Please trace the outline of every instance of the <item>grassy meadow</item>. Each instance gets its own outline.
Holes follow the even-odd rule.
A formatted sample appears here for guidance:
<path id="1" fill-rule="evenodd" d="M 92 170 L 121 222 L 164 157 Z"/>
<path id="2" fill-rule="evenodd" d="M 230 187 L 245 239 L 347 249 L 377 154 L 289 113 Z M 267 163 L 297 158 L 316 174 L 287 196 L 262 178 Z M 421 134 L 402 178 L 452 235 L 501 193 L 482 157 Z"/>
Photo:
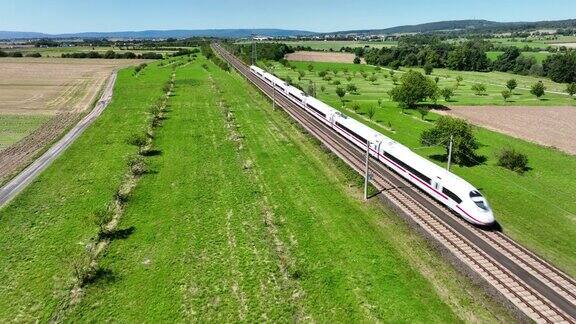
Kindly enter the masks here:
<path id="1" fill-rule="evenodd" d="M 0 321 L 47 321 L 57 313 L 60 320 L 73 322 L 260 321 L 390 321 L 396 322 L 511 321 L 507 314 L 450 267 L 426 242 L 377 202 L 362 203 L 358 177 L 334 157 L 328 155 L 281 112 L 272 110 L 269 103 L 237 74 L 224 72 L 211 63 L 199 58 L 175 68 L 175 91 L 169 99 L 167 116 L 153 138 L 155 154 L 146 158 L 150 171 L 140 179 L 117 226 L 129 234 L 114 239 L 98 261 L 102 275 L 89 284 L 70 302 L 73 258 L 81 254 L 98 229 L 89 220 L 91 213 L 114 197 L 115 189 L 125 176 L 127 158 L 137 150 L 126 142 L 134 132 L 141 132 L 148 119 L 147 111 L 174 70 L 153 64 L 134 77 L 131 69 L 120 71 L 113 101 L 98 121 L 36 181 L 1 212 L 0 265 L 4 270 L 0 276 Z"/>
<path id="2" fill-rule="evenodd" d="M 481 146 L 477 152 L 487 160 L 474 167 L 454 167 L 452 171 L 480 188 L 491 203 L 497 219 L 507 233 L 572 274 L 576 274 L 576 243 L 571 239 L 576 233 L 575 217 L 576 213 L 576 188 L 573 177 L 567 177 L 565 171 L 576 168 L 576 157 L 548 148 L 485 129 L 477 128 L 476 134 Z M 402 111 L 386 94 L 393 86 L 388 70 L 376 70 L 371 66 L 335 63 L 321 63 L 293 62 L 296 71 L 284 67 L 279 64 L 274 65 L 273 72 L 282 78 L 290 77 L 298 83 L 298 71 L 308 71 L 308 66 L 312 64 L 313 72 L 307 72 L 300 84 L 306 88 L 310 79 L 316 83 L 317 95 L 323 101 L 378 130 L 384 134 L 414 149 L 418 153 L 429 158 L 445 153 L 442 148 L 423 148 L 419 141 L 419 134 L 432 126 L 438 115 L 431 113 L 423 120 L 417 111 Z M 505 81 L 513 75 L 502 73 L 455 72 L 446 70 L 435 70 L 433 74 L 441 76 L 439 83 L 441 87 L 454 85 L 456 81 L 451 78 L 461 74 L 465 78 L 449 105 L 496 105 L 509 104 L 514 105 L 545 104 L 566 105 L 575 102 L 567 96 L 547 94 L 549 101 L 537 101 L 523 90 L 515 90 L 513 102 L 505 103 L 498 97 Z M 496 165 L 495 154 L 504 147 L 512 147 L 527 155 L 532 169 L 522 176 Z M 344 108 L 335 92 L 334 80 L 339 80 L 344 88 L 349 83 L 357 84 L 359 94 L 346 94 Z M 488 87 L 487 96 L 475 96 L 469 86 L 474 82 L 488 82 L 496 84 Z M 376 73 L 378 80 L 374 83 L 364 80 L 360 74 L 363 70 L 369 75 Z M 512 76 L 519 81 L 519 87 L 526 86 L 532 81 L 532 77 Z M 328 70 L 332 80 L 327 82 L 316 74 L 323 70 Z M 375 116 L 370 121 L 365 115 L 370 106 L 377 107 Z M 352 108 L 356 103 L 359 108 L 356 112 Z M 377 99 L 381 99 L 382 105 L 378 106 Z M 437 163 L 443 163 L 433 159 Z"/>

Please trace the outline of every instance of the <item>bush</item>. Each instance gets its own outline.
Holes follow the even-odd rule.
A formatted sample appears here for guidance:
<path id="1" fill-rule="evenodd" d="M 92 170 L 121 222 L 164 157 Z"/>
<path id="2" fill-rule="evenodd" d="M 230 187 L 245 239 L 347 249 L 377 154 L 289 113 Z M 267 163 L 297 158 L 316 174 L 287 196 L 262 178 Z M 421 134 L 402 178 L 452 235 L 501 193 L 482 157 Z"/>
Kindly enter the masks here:
<path id="1" fill-rule="evenodd" d="M 357 56 L 356 56 L 353 61 L 354 64 L 359 64 L 361 63 L 361 59 Z"/>
<path id="2" fill-rule="evenodd" d="M 576 93 L 576 82 L 575 82 L 568 84 L 566 88 L 566 92 L 571 96 L 574 96 Z"/>
<path id="3" fill-rule="evenodd" d="M 479 96 L 487 94 L 486 93 L 486 86 L 483 84 L 476 83 L 472 85 L 471 88 L 475 93 L 475 94 Z"/>
<path id="4" fill-rule="evenodd" d="M 347 92 L 355 94 L 358 94 L 358 89 L 356 85 L 352 84 L 348 84 L 346 88 Z"/>
<path id="5" fill-rule="evenodd" d="M 528 170 L 528 160 L 527 156 L 513 149 L 507 148 L 501 150 L 497 155 L 497 161 L 498 159 L 497 165 L 508 169 L 518 173 L 522 174 Z"/>
<path id="6" fill-rule="evenodd" d="M 509 90 L 503 90 L 501 93 L 502 96 L 505 102 L 506 101 L 511 97 L 511 91 Z"/>
<path id="7" fill-rule="evenodd" d="M 35 53 L 30 53 L 26 54 L 26 57 L 39 58 L 43 56 L 39 53 L 37 52 Z"/>
<path id="8" fill-rule="evenodd" d="M 137 176 L 145 174 L 148 170 L 148 167 L 145 160 L 142 156 L 137 155 L 132 157 L 129 159 L 128 164 L 131 174 Z"/>
<path id="9" fill-rule="evenodd" d="M 426 63 L 424 66 L 424 71 L 426 75 L 430 75 L 433 71 L 433 65 L 430 63 Z"/>
<path id="10" fill-rule="evenodd" d="M 147 143 L 147 139 L 145 134 L 143 133 L 134 133 L 128 138 L 127 143 L 134 146 L 141 147 L 145 146 Z"/>
<path id="11" fill-rule="evenodd" d="M 444 98 L 446 102 L 450 101 L 451 97 L 454 95 L 454 91 L 453 89 L 449 87 L 445 87 L 440 90 L 440 95 Z"/>
<path id="12" fill-rule="evenodd" d="M 369 106 L 371 107 L 368 107 L 366 114 L 371 121 L 375 115 L 376 112 L 376 108 L 373 106 Z"/>
<path id="13" fill-rule="evenodd" d="M 530 93 L 534 95 L 538 98 L 542 97 L 545 93 L 546 88 L 543 83 L 542 81 L 539 81 L 533 85 L 532 86 L 530 92 Z"/>
<path id="14" fill-rule="evenodd" d="M 517 86 L 518 85 L 516 79 L 511 79 L 507 81 L 506 86 L 510 91 L 510 92 L 514 91 L 514 90 Z"/>

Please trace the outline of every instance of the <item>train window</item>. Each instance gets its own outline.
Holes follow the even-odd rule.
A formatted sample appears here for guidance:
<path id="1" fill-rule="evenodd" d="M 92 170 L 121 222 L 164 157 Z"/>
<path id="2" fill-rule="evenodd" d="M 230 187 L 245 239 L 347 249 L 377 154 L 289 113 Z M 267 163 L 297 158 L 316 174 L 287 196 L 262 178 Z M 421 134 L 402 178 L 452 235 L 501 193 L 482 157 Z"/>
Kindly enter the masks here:
<path id="1" fill-rule="evenodd" d="M 488 209 L 488 207 L 483 200 L 477 201 L 473 200 L 476 205 L 480 208 L 487 211 Z"/>
<path id="2" fill-rule="evenodd" d="M 473 190 L 475 191 L 471 191 L 469 195 L 472 198 L 478 197 L 482 197 L 481 193 L 478 193 L 480 192 Z"/>
<path id="3" fill-rule="evenodd" d="M 326 115 L 322 112 L 317 109 L 311 105 L 309 104 L 307 104 L 308 107 L 313 110 L 317 113 L 323 116 L 324 117 L 326 117 Z"/>
<path id="4" fill-rule="evenodd" d="M 454 201 L 459 204 L 462 202 L 462 198 L 461 200 L 456 194 L 449 190 L 443 187 L 442 192 Z"/>
<path id="5" fill-rule="evenodd" d="M 337 122 L 336 121 L 336 125 L 342 129 L 347 133 L 351 135 L 360 141 L 365 143 L 368 141 L 362 137 L 349 129 L 341 124 Z"/>
<path id="6" fill-rule="evenodd" d="M 393 156 L 387 152 L 384 153 L 385 157 L 386 157 L 393 161 L 400 166 L 405 169 L 419 179 L 428 184 L 429 184 L 431 179 L 409 165 L 405 163 L 399 159 Z"/>

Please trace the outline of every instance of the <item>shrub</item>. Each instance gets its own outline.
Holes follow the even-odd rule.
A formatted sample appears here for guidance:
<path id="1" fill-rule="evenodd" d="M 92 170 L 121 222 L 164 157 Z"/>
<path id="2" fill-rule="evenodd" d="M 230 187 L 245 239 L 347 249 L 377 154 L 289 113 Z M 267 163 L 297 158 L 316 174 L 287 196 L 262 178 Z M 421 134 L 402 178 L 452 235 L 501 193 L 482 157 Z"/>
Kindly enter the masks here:
<path id="1" fill-rule="evenodd" d="M 108 205 L 103 208 L 99 209 L 98 209 L 92 213 L 92 221 L 99 229 L 99 236 L 100 236 L 107 233 L 108 231 L 106 227 L 113 217 L 113 210 L 112 206 Z"/>
<path id="2" fill-rule="evenodd" d="M 348 84 L 346 89 L 347 91 L 347 92 L 356 94 L 358 93 L 358 89 L 357 86 L 351 83 L 352 84 Z"/>
<path id="3" fill-rule="evenodd" d="M 505 102 L 506 101 L 511 97 L 511 91 L 509 90 L 503 90 L 501 93 L 502 96 Z"/>
<path id="4" fill-rule="evenodd" d="M 454 91 L 453 89 L 449 87 L 445 87 L 440 90 L 440 95 L 444 98 L 446 102 L 450 101 L 451 97 L 454 95 Z"/>
<path id="5" fill-rule="evenodd" d="M 357 56 L 356 56 L 353 61 L 354 64 L 359 64 L 361 63 L 361 59 Z"/>
<path id="6" fill-rule="evenodd" d="M 360 105 L 356 102 L 354 102 L 351 106 L 352 109 L 356 112 L 358 112 L 359 108 L 360 110 Z"/>
<path id="7" fill-rule="evenodd" d="M 142 156 L 137 155 L 132 157 L 128 160 L 128 165 L 130 169 L 130 171 L 133 175 L 137 176 L 145 174 L 148 170 L 148 167 L 145 160 Z"/>
<path id="8" fill-rule="evenodd" d="M 483 84 L 476 83 L 472 85 L 471 88 L 475 93 L 475 94 L 479 96 L 487 94 L 486 93 L 486 86 Z"/>
<path id="9" fill-rule="evenodd" d="M 433 71 L 433 65 L 430 63 L 426 63 L 424 66 L 424 71 L 426 75 L 430 75 Z"/>
<path id="10" fill-rule="evenodd" d="M 516 79 L 511 79 L 507 81 L 506 86 L 510 91 L 510 92 L 515 91 L 513 90 L 517 87 L 517 83 Z"/>
<path id="11" fill-rule="evenodd" d="M 147 143 L 147 139 L 145 133 L 134 133 L 128 138 L 127 143 L 134 146 L 141 147 L 145 146 Z"/>
<path id="12" fill-rule="evenodd" d="M 530 93 L 534 95 L 538 98 L 542 97 L 545 93 L 546 88 L 543 83 L 542 81 L 539 81 L 533 85 L 532 86 L 530 92 Z"/>
<path id="13" fill-rule="evenodd" d="M 366 112 L 366 114 L 371 121 L 375 115 L 376 111 L 376 108 L 373 106 L 369 106 Z"/>
<path id="14" fill-rule="evenodd" d="M 566 88 L 566 92 L 571 96 L 574 96 L 576 93 L 576 82 L 575 82 L 568 84 Z"/>
<path id="15" fill-rule="evenodd" d="M 522 174 L 528 170 L 528 160 L 527 156 L 513 149 L 508 148 L 500 150 L 497 155 L 497 161 L 498 159 L 497 165 L 508 169 L 518 173 Z"/>

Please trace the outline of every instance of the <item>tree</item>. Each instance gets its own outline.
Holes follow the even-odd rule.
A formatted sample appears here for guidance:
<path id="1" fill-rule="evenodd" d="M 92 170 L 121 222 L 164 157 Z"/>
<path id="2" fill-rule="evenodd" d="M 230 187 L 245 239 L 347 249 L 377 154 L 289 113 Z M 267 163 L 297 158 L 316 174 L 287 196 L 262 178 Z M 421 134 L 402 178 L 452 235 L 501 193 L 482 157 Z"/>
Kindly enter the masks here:
<path id="1" fill-rule="evenodd" d="M 542 97 L 545 93 L 546 88 L 543 83 L 542 81 L 539 81 L 533 85 L 532 86 L 530 92 L 530 93 L 534 95 L 538 98 Z"/>
<path id="2" fill-rule="evenodd" d="M 435 83 L 438 84 L 440 80 L 440 77 L 438 76 L 437 75 L 434 79 Z"/>
<path id="3" fill-rule="evenodd" d="M 308 71 L 312 72 L 314 70 L 314 66 L 311 64 L 310 63 L 307 67 Z"/>
<path id="4" fill-rule="evenodd" d="M 484 50 L 479 42 L 475 41 L 469 41 L 457 47 L 449 53 L 447 60 L 447 65 L 451 70 L 468 71 L 487 71 L 490 66 L 490 62 Z"/>
<path id="5" fill-rule="evenodd" d="M 316 89 L 315 84 L 310 81 L 308 85 L 307 90 L 306 92 L 308 96 L 316 97 Z"/>
<path id="6" fill-rule="evenodd" d="M 346 91 L 341 87 L 338 86 L 335 91 L 337 95 L 340 99 L 342 104 L 343 107 L 344 105 L 344 96 L 346 95 Z"/>
<path id="7" fill-rule="evenodd" d="M 471 166 L 477 164 L 477 157 L 475 151 L 479 146 L 474 134 L 472 126 L 464 120 L 445 116 L 441 116 L 435 123 L 434 127 L 426 130 L 421 133 L 420 140 L 421 144 L 427 146 L 441 145 L 445 147 L 447 156 L 449 148 L 450 138 L 453 135 L 452 160 L 453 162 L 460 165 Z"/>
<path id="8" fill-rule="evenodd" d="M 475 94 L 479 96 L 487 94 L 486 93 L 486 87 L 484 84 L 476 83 L 472 85 L 471 88 L 475 93 Z"/>
<path id="9" fill-rule="evenodd" d="M 366 114 L 370 120 L 372 120 L 376 112 L 376 108 L 373 106 L 369 106 L 367 110 Z"/>
<path id="10" fill-rule="evenodd" d="M 360 110 L 360 105 L 356 102 L 354 102 L 351 106 L 352 109 L 356 112 L 358 112 L 359 108 Z"/>
<path id="11" fill-rule="evenodd" d="M 299 70 L 298 73 L 298 79 L 300 82 L 305 75 L 306 75 L 304 71 Z"/>
<path id="12" fill-rule="evenodd" d="M 568 84 L 566 88 L 566 92 L 571 96 L 574 96 L 576 93 L 576 82 L 571 82 L 573 83 Z"/>
<path id="13" fill-rule="evenodd" d="M 507 148 L 497 153 L 497 161 L 498 159 L 497 165 L 508 169 L 518 173 L 522 174 L 528 170 L 528 159 L 526 155 L 519 152 L 513 149 Z"/>
<path id="14" fill-rule="evenodd" d="M 395 86 L 398 82 L 398 77 L 395 75 L 394 74 L 391 78 L 392 81 Z"/>
<path id="15" fill-rule="evenodd" d="M 346 91 L 350 93 L 357 94 L 358 94 L 358 89 L 356 85 L 351 83 L 347 85 Z"/>
<path id="16" fill-rule="evenodd" d="M 516 79 L 511 79 L 507 81 L 506 86 L 510 91 L 511 92 L 515 91 L 514 90 L 517 86 L 518 85 Z"/>
<path id="17" fill-rule="evenodd" d="M 515 46 L 507 48 L 493 63 L 494 70 L 504 72 L 513 71 L 516 67 L 516 60 L 520 57 L 521 53 L 519 48 Z"/>
<path id="18" fill-rule="evenodd" d="M 320 88 L 321 92 L 324 93 L 326 89 L 325 85 L 321 85 Z"/>
<path id="19" fill-rule="evenodd" d="M 458 88 L 463 80 L 463 77 L 460 75 L 459 74 L 456 78 L 456 88 Z"/>
<path id="20" fill-rule="evenodd" d="M 382 105 L 382 101 L 383 102 L 382 98 L 378 98 L 377 102 L 379 107 L 383 106 Z"/>
<path id="21" fill-rule="evenodd" d="M 506 89 L 502 91 L 501 94 L 505 102 L 506 101 L 511 97 L 511 91 Z"/>
<path id="22" fill-rule="evenodd" d="M 416 71 L 409 71 L 403 75 L 401 79 L 401 84 L 394 87 L 389 93 L 393 100 L 398 103 L 403 107 L 414 108 L 418 102 L 421 102 L 429 98 L 433 99 L 437 92 L 438 87 L 433 81 Z"/>
<path id="23" fill-rule="evenodd" d="M 430 75 L 433 71 L 433 65 L 430 63 L 426 63 L 424 66 L 424 71 L 426 75 Z"/>
<path id="24" fill-rule="evenodd" d="M 446 102 L 449 102 L 451 98 L 454 94 L 454 90 L 453 89 L 449 87 L 445 87 L 440 90 L 440 95 L 443 97 Z"/>
<path id="25" fill-rule="evenodd" d="M 554 81 L 560 83 L 569 83 L 576 82 L 576 50 L 571 50 L 548 56 L 543 62 L 543 73 Z"/>
<path id="26" fill-rule="evenodd" d="M 353 61 L 354 64 L 360 64 L 361 62 L 361 61 L 360 57 L 356 56 Z"/>
<path id="27" fill-rule="evenodd" d="M 373 75 L 369 77 L 369 81 L 374 84 L 377 80 L 377 77 L 374 75 Z"/>

